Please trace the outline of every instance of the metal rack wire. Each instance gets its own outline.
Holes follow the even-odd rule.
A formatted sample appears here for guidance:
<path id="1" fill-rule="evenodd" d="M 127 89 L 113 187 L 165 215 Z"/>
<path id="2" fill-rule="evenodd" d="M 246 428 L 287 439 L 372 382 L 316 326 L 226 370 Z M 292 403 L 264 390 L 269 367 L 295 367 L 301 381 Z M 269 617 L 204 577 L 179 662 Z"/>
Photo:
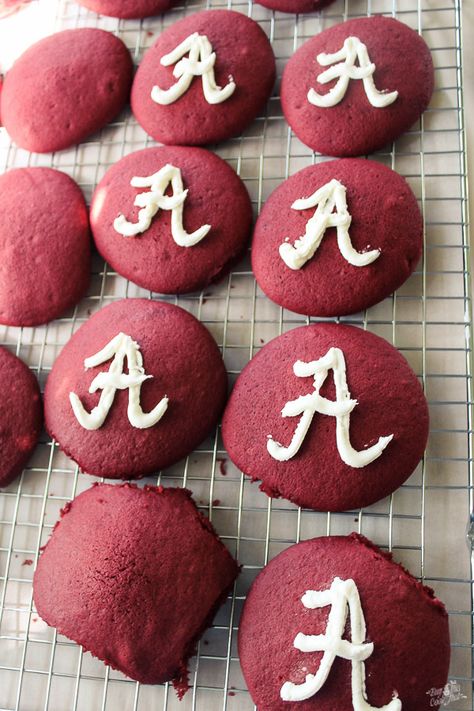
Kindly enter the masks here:
<path id="1" fill-rule="evenodd" d="M 191 689 L 180 704 L 170 686 L 143 687 L 106 667 L 46 625 L 37 617 L 32 600 L 31 580 L 39 549 L 47 539 L 61 507 L 95 480 L 83 474 L 45 435 L 20 479 L 0 493 L 0 711 L 141 710 L 247 711 L 254 708 L 239 668 L 236 640 L 240 610 L 250 583 L 266 561 L 292 543 L 312 536 L 362 531 L 438 592 L 449 608 L 452 639 L 451 679 L 459 684 L 461 699 L 450 698 L 452 711 L 472 710 L 472 575 L 469 550 L 464 542 L 466 524 L 472 507 L 471 312 L 462 80 L 460 0 L 338 0 L 321 14 L 290 16 L 271 12 L 251 2 L 188 2 L 162 17 L 137 22 L 99 18 L 69 0 L 62 0 L 51 9 L 46 0 L 36 0 L 23 16 L 43 34 L 70 27 L 95 26 L 116 32 L 131 50 L 136 63 L 161 29 L 185 14 L 207 7 L 231 7 L 255 18 L 272 39 L 280 75 L 286 59 L 309 36 L 344 19 L 380 12 L 394 16 L 421 32 L 432 51 L 436 69 L 436 89 L 431 106 L 417 126 L 390 147 L 371 157 L 394 168 L 408 179 L 423 208 L 426 228 L 424 260 L 406 284 L 391 298 L 361 314 L 341 319 L 380 334 L 401 350 L 421 379 L 430 404 L 431 432 L 426 456 L 414 474 L 392 497 L 361 511 L 332 514 L 301 510 L 283 500 L 270 500 L 231 465 L 222 446 L 219 430 L 193 454 L 155 479 L 168 485 L 189 486 L 198 505 L 209 515 L 222 538 L 244 566 L 233 594 L 199 644 L 198 655 L 191 663 Z M 246 257 L 223 282 L 195 295 L 167 298 L 196 315 L 213 333 L 222 351 L 232 381 L 260 346 L 281 332 L 310 321 L 271 304 L 257 287 Z M 239 172 L 248 187 L 256 213 L 277 184 L 300 168 L 321 160 L 294 137 L 282 117 L 277 86 L 265 113 L 241 137 L 214 148 Z M 88 198 L 107 168 L 125 154 L 153 144 L 127 111 L 118 120 L 76 148 L 47 156 L 31 155 L 12 146 L 4 130 L 0 128 L 0 171 L 23 165 L 50 165 L 71 174 Z M 96 255 L 89 294 L 70 314 L 42 328 L 0 328 L 0 342 L 24 359 L 43 384 L 59 349 L 90 313 L 116 298 L 142 295 L 158 298 L 117 276 Z M 0 62 L 2 57 L 2 29 L 0 25 Z"/>

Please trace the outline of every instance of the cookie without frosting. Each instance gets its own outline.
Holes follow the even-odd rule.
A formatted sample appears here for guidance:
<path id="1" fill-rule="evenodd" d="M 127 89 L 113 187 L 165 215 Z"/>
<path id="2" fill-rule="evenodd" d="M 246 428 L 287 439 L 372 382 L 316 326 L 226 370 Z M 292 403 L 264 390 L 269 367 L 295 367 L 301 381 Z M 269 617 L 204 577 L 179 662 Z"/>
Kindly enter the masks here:
<path id="1" fill-rule="evenodd" d="M 0 176 L 0 323 L 15 326 L 33 326 L 46 323 L 61 316 L 78 302 L 86 292 L 90 279 L 90 238 L 88 213 L 84 198 L 78 185 L 67 175 L 54 169 L 35 167 L 14 169 Z"/>
<path id="2" fill-rule="evenodd" d="M 173 679 L 180 697 L 187 689 L 187 660 L 194 652 L 198 640 L 229 593 L 240 569 L 216 534 L 210 522 L 197 509 L 191 498 L 191 492 L 184 489 L 98 484 L 81 494 L 66 507 L 39 559 L 33 583 L 35 605 L 42 619 L 113 668 L 144 684 L 159 684 Z"/>
<path id="3" fill-rule="evenodd" d="M 158 15 L 165 12 L 172 6 L 173 0 L 78 0 L 79 4 L 101 15 L 126 19 L 143 18 Z"/>
<path id="4" fill-rule="evenodd" d="M 80 28 L 58 32 L 35 43 L 24 52 L 5 76 L 0 108 L 3 124 L 14 142 L 20 147 L 34 152 L 43 153 L 62 150 L 80 142 L 115 118 L 128 101 L 133 69 L 131 57 L 123 42 L 110 32 L 92 28 Z"/>
<path id="5" fill-rule="evenodd" d="M 305 13 L 318 11 L 331 4 L 335 0 L 255 0 L 259 4 L 273 10 L 288 13 Z"/>
<path id="6" fill-rule="evenodd" d="M 0 411 L 0 486 L 5 487 L 9 484 L 20 474 L 31 455 L 37 443 L 41 431 L 43 420 L 43 410 L 38 382 L 32 372 L 21 360 L 4 348 L 0 346 L 0 389 L 2 393 L 2 407 Z"/>

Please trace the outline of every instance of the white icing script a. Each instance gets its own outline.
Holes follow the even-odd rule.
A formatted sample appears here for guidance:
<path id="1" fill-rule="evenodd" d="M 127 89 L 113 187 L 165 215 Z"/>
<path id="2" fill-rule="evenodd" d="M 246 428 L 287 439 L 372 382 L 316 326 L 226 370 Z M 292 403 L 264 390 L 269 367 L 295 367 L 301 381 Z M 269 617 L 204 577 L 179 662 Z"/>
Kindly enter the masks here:
<path id="1" fill-rule="evenodd" d="M 367 97 L 371 105 L 376 108 L 383 108 L 394 102 L 398 96 L 398 91 L 387 92 L 377 90 L 373 77 L 376 68 L 375 64 L 371 62 L 366 45 L 355 36 L 351 36 L 346 39 L 342 48 L 337 52 L 330 54 L 322 53 L 317 56 L 318 63 L 323 66 L 331 66 L 317 76 L 317 81 L 323 85 L 338 78 L 337 84 L 324 95 L 318 94 L 312 87 L 308 92 L 307 99 L 312 104 L 321 108 L 332 107 L 339 103 L 344 97 L 351 79 L 362 80 Z M 354 65 L 357 59 L 360 66 Z"/>
<path id="2" fill-rule="evenodd" d="M 189 88 L 194 78 L 201 76 L 204 96 L 208 104 L 218 104 L 227 100 L 236 89 L 236 85 L 231 76 L 227 85 L 223 88 L 217 85 L 215 80 L 214 67 L 216 60 L 216 55 L 209 40 L 206 35 L 202 35 L 196 32 L 190 35 L 173 50 L 161 58 L 160 63 L 164 66 L 175 65 L 173 75 L 178 81 L 168 89 L 162 89 L 156 85 L 152 88 L 151 97 L 154 102 L 163 105 L 169 105 L 181 97 Z"/>
<path id="3" fill-rule="evenodd" d="M 181 171 L 173 165 L 168 164 L 149 177 L 133 177 L 130 183 L 132 187 L 149 189 L 138 193 L 134 201 L 134 205 L 141 208 L 138 214 L 138 221 L 134 223 L 130 222 L 121 213 L 114 221 L 113 226 L 116 231 L 126 237 L 132 237 L 144 232 L 149 228 L 154 217 L 160 209 L 171 211 L 171 231 L 173 239 L 179 246 L 188 247 L 195 245 L 206 236 L 210 229 L 211 225 L 204 225 L 191 233 L 187 233 L 183 226 L 183 208 L 189 189 L 184 190 Z M 170 184 L 173 192 L 171 196 L 164 195 Z"/>
<path id="4" fill-rule="evenodd" d="M 74 413 L 81 426 L 89 430 L 96 430 L 102 426 L 109 412 L 115 398 L 116 391 L 129 389 L 129 397 L 127 413 L 131 425 L 137 428 L 144 429 L 155 425 L 162 417 L 167 409 L 169 399 L 165 395 L 149 414 L 142 411 L 140 400 L 140 393 L 143 382 L 153 376 L 145 373 L 140 347 L 130 336 L 120 332 L 104 348 L 94 355 L 85 359 L 84 363 L 85 369 L 97 366 L 113 358 L 108 371 L 98 373 L 89 387 L 89 394 L 102 389 L 98 405 L 89 413 L 84 407 L 78 396 L 73 392 L 69 393 L 70 402 Z M 124 374 L 124 362 L 127 358 L 128 372 Z"/>
<path id="5" fill-rule="evenodd" d="M 333 179 L 315 191 L 310 197 L 296 200 L 291 206 L 293 210 L 303 210 L 317 206 L 316 211 L 306 224 L 305 234 L 295 241 L 294 245 L 285 242 L 280 245 L 279 250 L 280 255 L 287 266 L 294 270 L 300 269 L 306 262 L 312 258 L 319 247 L 327 229 L 331 227 L 337 227 L 337 243 L 342 256 L 352 265 L 356 267 L 366 266 L 376 260 L 381 255 L 379 250 L 360 252 L 354 249 L 350 238 L 349 231 L 352 219 L 347 207 L 345 186 L 336 179 Z"/>
<path id="6" fill-rule="evenodd" d="M 294 641 L 294 647 L 303 652 L 324 652 L 316 674 L 307 674 L 304 682 L 298 685 L 287 680 L 281 688 L 280 695 L 284 701 L 298 702 L 309 699 L 321 689 L 328 677 L 336 657 L 350 661 L 352 665 L 351 681 L 352 693 L 352 703 L 354 711 L 401 711 L 402 703 L 399 698 L 394 698 L 387 704 L 382 707 L 375 707 L 368 703 L 365 682 L 365 661 L 373 654 L 375 644 L 366 642 L 366 624 L 357 587 L 353 579 L 343 580 L 336 576 L 329 590 L 318 591 L 308 590 L 301 599 L 305 609 L 316 609 L 331 606 L 325 635 L 309 635 L 299 632 Z M 343 639 L 348 611 L 350 615 L 350 625 L 351 641 Z"/>
<path id="7" fill-rule="evenodd" d="M 268 436 L 267 449 L 272 457 L 279 461 L 287 461 L 296 455 L 302 445 L 316 412 L 336 418 L 336 441 L 339 454 L 344 463 L 353 468 L 363 468 L 380 456 L 385 448 L 393 438 L 393 434 L 379 438 L 377 443 L 366 449 L 358 451 L 353 448 L 350 441 L 350 413 L 358 404 L 357 400 L 352 400 L 347 386 L 345 357 L 341 349 L 332 347 L 321 359 L 310 362 L 296 361 L 293 367 L 294 374 L 298 377 L 307 377 L 314 376 L 314 392 L 286 403 L 281 412 L 282 417 L 293 417 L 301 415 L 290 445 L 285 447 Z M 333 373 L 336 395 L 335 402 L 320 395 L 320 390 L 327 378 L 331 369 Z"/>

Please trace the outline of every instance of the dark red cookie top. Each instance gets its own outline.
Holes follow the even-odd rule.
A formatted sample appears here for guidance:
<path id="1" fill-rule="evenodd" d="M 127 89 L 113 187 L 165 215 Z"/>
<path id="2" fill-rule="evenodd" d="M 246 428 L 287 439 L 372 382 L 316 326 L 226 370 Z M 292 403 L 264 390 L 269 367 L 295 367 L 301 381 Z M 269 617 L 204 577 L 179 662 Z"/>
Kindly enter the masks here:
<path id="1" fill-rule="evenodd" d="M 261 5 L 273 10 L 289 13 L 302 13 L 318 11 L 331 4 L 335 0 L 255 0 Z"/>
<path id="2" fill-rule="evenodd" d="M 376 335 L 351 326 L 321 323 L 292 330 L 266 344 L 243 370 L 235 385 L 224 414 L 222 429 L 224 444 L 233 462 L 247 475 L 262 482 L 261 489 L 270 496 L 281 496 L 301 506 L 318 510 L 341 511 L 367 506 L 393 492 L 409 477 L 422 457 L 428 434 L 428 408 L 421 386 L 407 362 L 395 348 Z"/>
<path id="3" fill-rule="evenodd" d="M 34 449 L 41 431 L 43 419 L 43 411 L 40 392 L 37 380 L 31 371 L 21 360 L 4 348 L 0 346 L 0 390 L 2 394 L 2 406 L 0 410 L 0 486 L 5 487 L 10 483 L 20 474 Z"/>
<path id="4" fill-rule="evenodd" d="M 252 206 L 244 184 L 228 164 L 211 152 L 199 148 L 181 147 L 161 147 L 146 149 L 126 156 L 108 171 L 96 189 L 91 206 L 91 221 L 94 237 L 98 250 L 117 272 L 143 287 L 159 293 L 179 293 L 199 290 L 223 276 L 246 246 L 252 222 Z M 144 219 L 146 209 L 133 204 L 141 198 L 148 199 L 154 216 Z M 142 181 L 142 187 L 131 186 L 132 179 L 155 176 L 154 180 Z M 175 200 L 175 206 L 159 208 L 165 198 Z"/>
<path id="5" fill-rule="evenodd" d="M 97 13 L 103 15 L 127 19 L 132 18 L 142 18 L 157 15 L 166 11 L 171 7 L 173 0 L 77 0 L 80 4 Z"/>
<path id="6" fill-rule="evenodd" d="M 392 18 L 374 17 L 350 20 L 330 28 L 311 38 L 292 56 L 284 69 L 281 88 L 281 102 L 286 119 L 300 140 L 313 149 L 323 154 L 335 156 L 355 156 L 367 154 L 388 144 L 412 126 L 428 106 L 433 91 L 434 73 L 430 52 L 422 37 L 406 25 Z M 392 102 L 382 107 L 376 107 L 369 101 L 368 92 L 376 104 Z M 358 78 L 344 79 L 348 72 L 351 77 L 365 75 L 364 80 Z M 321 97 L 332 105 L 320 107 Z M 308 92 L 312 93 L 316 106 L 308 100 Z M 323 58 L 321 54 L 338 56 Z"/>
<path id="7" fill-rule="evenodd" d="M 215 533 L 209 521 L 197 511 L 188 490 L 101 484 L 92 487 L 68 504 L 40 558 L 33 583 L 35 605 L 42 618 L 62 634 L 75 641 L 110 666 L 145 684 L 156 684 L 176 679 L 180 695 L 186 690 L 186 665 L 200 636 L 211 623 L 216 610 L 224 600 L 238 573 L 238 566 Z"/>
<path id="8" fill-rule="evenodd" d="M 347 537 L 325 537 L 312 539 L 290 547 L 273 559 L 257 577 L 247 597 L 239 628 L 239 656 L 244 675 L 254 702 L 261 711 L 354 711 L 351 674 L 360 680 L 362 668 L 365 672 L 366 698 L 371 707 L 398 711 L 397 696 L 403 711 L 427 711 L 432 708 L 430 690 L 443 688 L 447 680 L 450 655 L 448 616 L 444 606 L 430 588 L 423 586 L 404 569 L 362 536 L 353 533 Z M 281 693 L 285 681 L 297 686 L 304 683 L 307 675 L 316 675 L 322 665 L 322 651 L 301 651 L 295 645 L 297 637 L 314 649 L 318 645 L 302 639 L 301 635 L 328 635 L 332 627 L 336 639 L 343 638 L 348 645 L 363 644 L 363 653 L 370 655 L 362 662 L 354 663 L 337 655 L 332 663 L 328 660 L 329 672 L 319 691 L 303 701 L 283 701 Z M 340 633 L 329 622 L 329 615 L 339 617 L 338 604 L 342 606 L 344 624 Z M 358 641 L 356 616 L 361 610 L 366 629 Z M 350 611 L 344 593 L 350 593 L 354 606 Z M 325 600 L 309 591 L 327 591 Z M 358 595 L 354 598 L 352 584 L 342 581 L 353 581 Z M 286 695 L 291 687 L 287 685 L 282 693 Z M 351 645 L 348 653 L 355 652 Z"/>
<path id="9" fill-rule="evenodd" d="M 256 223 L 252 246 L 252 267 L 259 285 L 272 300 L 292 311 L 313 316 L 335 316 L 357 312 L 377 303 L 397 289 L 413 271 L 421 255 L 423 240 L 422 217 L 415 197 L 406 181 L 395 172 L 379 163 L 360 159 L 343 159 L 310 166 L 293 175 L 276 189 L 267 201 Z M 347 253 L 339 240 L 347 242 L 359 254 Z M 314 196 L 310 207 L 300 204 Z"/>
<path id="10" fill-rule="evenodd" d="M 17 326 L 31 326 L 45 323 L 60 316 L 79 301 L 88 287 L 90 276 L 90 238 L 87 208 L 81 191 L 75 182 L 67 175 L 54 169 L 33 167 L 14 169 L 0 176 L 0 319 L 0 323 Z"/>
<path id="11" fill-rule="evenodd" d="M 263 109 L 271 93 L 276 76 L 275 59 L 268 38 L 257 23 L 243 14 L 228 10 L 210 10 L 192 14 L 168 27 L 144 56 L 133 82 L 131 100 L 133 113 L 146 132 L 156 140 L 168 144 L 202 145 L 221 141 L 241 133 Z M 173 95 L 177 88 L 183 86 L 178 99 Z M 202 77 L 190 72 L 204 72 Z M 191 67 L 190 62 L 199 62 Z"/>
<path id="12" fill-rule="evenodd" d="M 102 128 L 118 114 L 128 100 L 133 68 L 130 54 L 121 40 L 109 32 L 91 28 L 82 28 L 62 31 L 40 40 L 23 53 L 5 77 L 0 109 L 3 123 L 14 142 L 22 148 L 40 153 L 60 150 L 80 142 L 90 134 Z"/>
<path id="13" fill-rule="evenodd" d="M 55 362 L 45 388 L 45 413 L 47 430 L 65 452 L 74 459 L 85 472 L 110 478 L 137 478 L 171 465 L 191 452 L 214 429 L 226 398 L 227 378 L 221 355 L 213 338 L 197 319 L 179 307 L 166 303 L 142 299 L 125 299 L 113 303 L 97 312 L 83 325 L 66 345 Z"/>

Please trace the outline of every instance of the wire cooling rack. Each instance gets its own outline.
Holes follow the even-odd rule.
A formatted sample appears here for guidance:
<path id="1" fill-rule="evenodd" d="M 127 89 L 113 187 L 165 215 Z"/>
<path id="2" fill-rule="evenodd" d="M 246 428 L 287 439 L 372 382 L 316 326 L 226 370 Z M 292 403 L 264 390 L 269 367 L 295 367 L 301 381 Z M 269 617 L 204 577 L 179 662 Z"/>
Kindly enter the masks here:
<path id="1" fill-rule="evenodd" d="M 436 88 L 431 106 L 418 125 L 391 146 L 372 157 L 405 175 L 420 201 L 426 224 L 424 260 L 406 284 L 391 298 L 361 314 L 342 319 L 383 336 L 404 354 L 423 383 L 430 406 L 431 432 L 425 458 L 410 479 L 391 497 L 362 511 L 331 514 L 301 510 L 283 500 L 270 500 L 229 463 L 218 432 L 184 461 L 148 480 L 192 488 L 196 502 L 211 518 L 220 536 L 244 565 L 232 595 L 200 642 L 197 656 L 191 663 L 190 690 L 180 704 L 170 686 L 144 687 L 111 670 L 41 622 L 32 602 L 32 575 L 40 546 L 45 543 L 63 505 L 95 480 L 83 474 L 45 435 L 21 478 L 0 493 L 0 710 L 49 711 L 147 711 L 162 710 L 243 711 L 254 709 L 240 670 L 236 642 L 239 616 L 248 586 L 267 560 L 294 542 L 314 536 L 361 531 L 436 590 L 449 609 L 452 640 L 451 686 L 443 701 L 454 711 L 472 710 L 472 576 L 465 532 L 471 503 L 471 310 L 469 276 L 461 52 L 461 10 L 459 0 L 339 0 L 322 13 L 296 17 L 274 13 L 250 2 L 200 3 L 179 6 L 163 17 L 131 22 L 100 18 L 70 1 L 37 0 L 13 18 L 0 22 L 0 59 L 2 71 L 31 42 L 56 30 L 80 26 L 97 26 L 117 33 L 130 49 L 137 63 L 161 29 L 184 15 L 206 7 L 231 7 L 255 18 L 270 37 L 277 57 L 279 77 L 287 57 L 308 37 L 340 21 L 377 12 L 394 16 L 422 33 L 432 51 L 436 72 Z M 247 256 L 224 281 L 198 294 L 169 298 L 198 317 L 209 328 L 221 348 L 232 381 L 264 342 L 309 320 L 273 305 L 256 287 Z M 264 116 L 255 121 L 243 136 L 215 148 L 246 181 L 256 213 L 272 190 L 285 178 L 304 166 L 321 160 L 294 137 L 282 117 L 277 87 Z M 98 135 L 71 150 L 46 156 L 32 155 L 12 146 L 4 130 L 0 129 L 0 171 L 22 165 L 48 165 L 65 171 L 77 181 L 88 198 L 108 167 L 125 154 L 153 144 L 127 111 Z M 0 341 L 28 363 L 43 385 L 59 349 L 92 312 L 116 298 L 146 295 L 158 299 L 113 273 L 96 254 L 90 291 L 73 312 L 43 328 L 0 328 Z"/>

